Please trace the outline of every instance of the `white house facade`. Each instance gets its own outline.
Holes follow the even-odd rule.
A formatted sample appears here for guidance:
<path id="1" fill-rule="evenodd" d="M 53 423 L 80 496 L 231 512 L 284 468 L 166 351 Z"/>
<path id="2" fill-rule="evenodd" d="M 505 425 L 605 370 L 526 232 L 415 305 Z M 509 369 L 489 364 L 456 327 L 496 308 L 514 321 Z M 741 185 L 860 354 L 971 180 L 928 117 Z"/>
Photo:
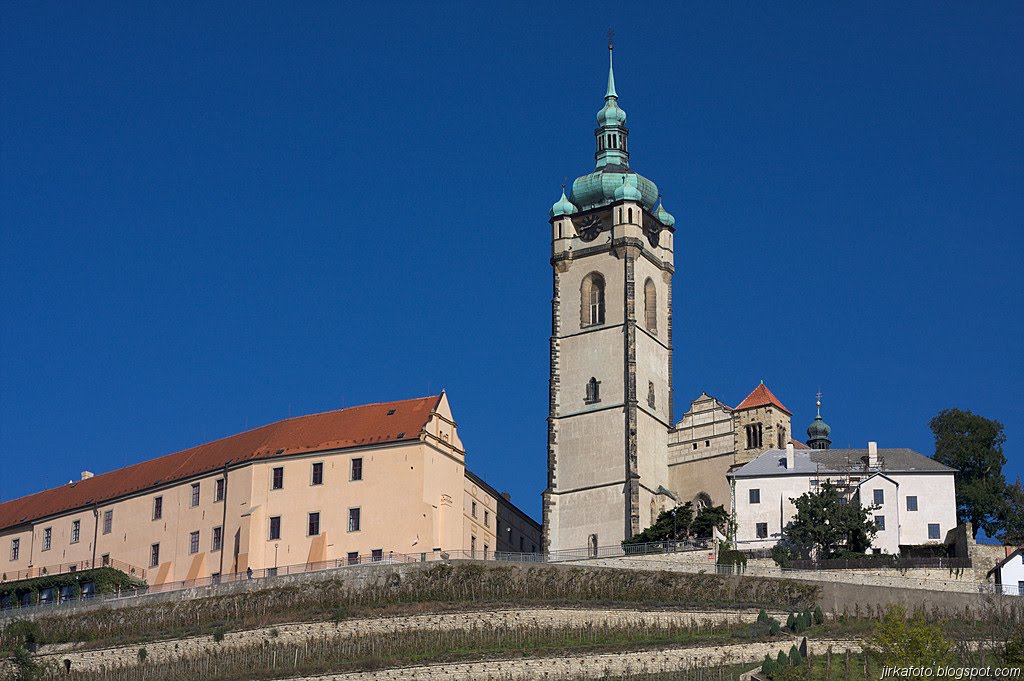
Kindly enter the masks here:
<path id="1" fill-rule="evenodd" d="M 994 577 L 994 581 L 999 591 L 1004 594 L 1024 596 L 1024 548 L 1019 548 L 1011 553 L 988 573 L 990 577 Z"/>
<path id="2" fill-rule="evenodd" d="M 824 482 L 831 481 L 845 497 L 872 508 L 871 514 L 878 529 L 872 548 L 875 552 L 897 554 L 902 546 L 943 542 L 947 532 L 957 525 L 954 470 L 910 449 L 878 449 L 874 442 L 866 449 L 794 449 L 791 444 L 786 450 L 772 449 L 728 475 L 732 490 L 732 511 L 736 526 L 736 546 L 741 549 L 768 548 L 779 542 L 784 527 L 796 515 L 793 500 L 808 492 L 817 491 Z"/>

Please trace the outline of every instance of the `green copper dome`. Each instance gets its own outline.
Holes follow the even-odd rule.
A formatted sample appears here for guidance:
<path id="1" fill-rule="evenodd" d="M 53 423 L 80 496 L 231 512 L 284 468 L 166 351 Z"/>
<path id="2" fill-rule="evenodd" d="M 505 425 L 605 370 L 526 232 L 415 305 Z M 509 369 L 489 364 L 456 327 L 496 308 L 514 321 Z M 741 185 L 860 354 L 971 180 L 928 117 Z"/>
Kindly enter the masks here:
<path id="1" fill-rule="evenodd" d="M 675 218 L 665 210 L 661 201 L 660 198 L 656 212 L 656 216 L 661 223 L 667 226 L 674 226 Z"/>
<path id="2" fill-rule="evenodd" d="M 807 434 L 810 439 L 825 439 L 829 437 L 831 430 L 830 426 L 825 423 L 820 415 L 818 415 L 807 429 Z"/>
<path id="3" fill-rule="evenodd" d="M 608 205 L 621 200 L 637 201 L 647 210 L 653 212 L 658 196 L 658 189 L 655 183 L 629 168 L 628 130 L 625 126 L 626 113 L 619 105 L 615 86 L 612 54 L 613 46 L 609 43 L 609 73 L 604 106 L 597 115 L 598 127 L 595 131 L 597 146 L 595 154 L 596 170 L 574 180 L 568 201 L 581 211 Z"/>
<path id="4" fill-rule="evenodd" d="M 551 208 L 550 215 L 553 218 L 565 215 L 571 215 L 577 212 L 577 207 L 567 199 L 563 185 L 561 197 Z"/>

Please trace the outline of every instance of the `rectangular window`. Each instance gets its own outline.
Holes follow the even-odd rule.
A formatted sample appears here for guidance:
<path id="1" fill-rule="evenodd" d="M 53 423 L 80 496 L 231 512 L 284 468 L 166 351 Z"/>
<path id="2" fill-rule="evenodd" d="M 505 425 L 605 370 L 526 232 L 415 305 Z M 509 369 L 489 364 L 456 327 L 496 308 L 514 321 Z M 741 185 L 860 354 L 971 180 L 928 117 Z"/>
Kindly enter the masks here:
<path id="1" fill-rule="evenodd" d="M 225 491 L 225 478 L 220 478 L 215 481 L 215 502 L 220 502 L 224 501 Z"/>
<path id="2" fill-rule="evenodd" d="M 472 501 L 471 504 L 471 513 L 472 517 L 476 518 L 477 516 L 477 505 L 476 501 Z"/>
<path id="3" fill-rule="evenodd" d="M 152 520 L 158 520 L 162 518 L 162 496 L 154 497 L 153 503 Z"/>
<path id="4" fill-rule="evenodd" d="M 107 510 L 104 512 L 103 523 L 103 534 L 110 534 L 112 530 L 112 526 L 113 510 Z"/>
<path id="5" fill-rule="evenodd" d="M 372 562 L 381 562 L 383 557 L 382 554 L 382 549 L 373 549 L 371 553 L 371 558 Z"/>
<path id="6" fill-rule="evenodd" d="M 884 489 L 873 489 L 873 501 L 874 505 L 884 505 Z"/>
<path id="7" fill-rule="evenodd" d="M 521 536 L 519 539 L 519 552 L 521 553 L 525 553 L 525 542 L 524 537 Z"/>
<path id="8" fill-rule="evenodd" d="M 102 554 L 101 559 L 101 566 L 104 567 L 109 567 L 110 565 L 110 555 L 108 554 Z"/>
<path id="9" fill-rule="evenodd" d="M 353 458 L 351 462 L 351 481 L 358 481 L 363 479 L 363 458 Z"/>
<path id="10" fill-rule="evenodd" d="M 874 518 L 874 523 L 877 529 L 881 531 L 885 531 L 885 517 L 881 515 L 875 515 Z"/>
<path id="11" fill-rule="evenodd" d="M 350 565 L 355 565 L 359 563 L 359 556 L 358 552 L 348 552 L 347 557 L 347 563 Z"/>
<path id="12" fill-rule="evenodd" d="M 197 507 L 200 502 L 200 483 L 196 482 L 191 485 L 191 499 L 190 503 L 191 507 Z"/>
<path id="13" fill-rule="evenodd" d="M 918 509 L 918 500 L 917 496 L 907 496 L 906 501 L 907 511 L 912 511 L 916 512 Z"/>
<path id="14" fill-rule="evenodd" d="M 360 530 L 360 508 L 349 508 L 348 529 L 349 532 L 355 532 Z"/>
<path id="15" fill-rule="evenodd" d="M 160 547 L 159 543 L 151 544 L 150 565 L 151 568 L 158 566 L 160 561 Z"/>
<path id="16" fill-rule="evenodd" d="M 489 553 L 489 546 L 486 544 L 484 544 L 484 560 L 488 559 Z"/>
<path id="17" fill-rule="evenodd" d="M 211 551 L 217 551 L 221 550 L 222 546 L 223 536 L 223 528 L 219 526 L 213 528 L 212 534 Z"/>
<path id="18" fill-rule="evenodd" d="M 756 537 L 759 539 L 766 539 L 768 536 L 768 525 L 765 521 L 761 523 L 756 523 Z"/>
<path id="19" fill-rule="evenodd" d="M 20 555 L 20 539 L 12 539 L 11 544 L 11 556 L 10 560 L 13 562 L 18 560 Z"/>
<path id="20" fill-rule="evenodd" d="M 277 540 L 281 538 L 281 516 L 269 517 L 269 540 Z"/>
<path id="21" fill-rule="evenodd" d="M 928 538 L 934 540 L 940 538 L 940 524 L 928 524 Z"/>
<path id="22" fill-rule="evenodd" d="M 760 492 L 759 488 L 757 489 L 749 489 L 749 504 L 760 504 Z"/>
<path id="23" fill-rule="evenodd" d="M 70 543 L 74 544 L 79 542 L 80 538 L 81 520 L 76 520 L 72 522 L 71 537 Z"/>
<path id="24" fill-rule="evenodd" d="M 485 527 L 489 527 L 489 511 L 485 509 L 484 514 L 484 523 Z"/>
<path id="25" fill-rule="evenodd" d="M 319 485 L 323 484 L 323 462 L 312 463 L 311 485 Z"/>
<path id="26" fill-rule="evenodd" d="M 283 488 L 283 467 L 275 467 L 272 471 L 272 489 L 276 490 Z"/>
<path id="27" fill-rule="evenodd" d="M 43 543 L 42 550 L 46 551 L 51 549 L 52 537 L 52 528 L 45 528 L 43 536 Z"/>
<path id="28" fill-rule="evenodd" d="M 190 533 L 190 540 L 189 553 L 194 554 L 198 553 L 199 549 L 200 533 L 199 531 L 194 531 Z"/>
<path id="29" fill-rule="evenodd" d="M 476 543 L 476 538 L 475 536 L 471 536 L 471 557 L 475 559 Z"/>
<path id="30" fill-rule="evenodd" d="M 319 512 L 310 512 L 308 515 L 308 536 L 315 536 L 320 534 L 320 516 Z"/>

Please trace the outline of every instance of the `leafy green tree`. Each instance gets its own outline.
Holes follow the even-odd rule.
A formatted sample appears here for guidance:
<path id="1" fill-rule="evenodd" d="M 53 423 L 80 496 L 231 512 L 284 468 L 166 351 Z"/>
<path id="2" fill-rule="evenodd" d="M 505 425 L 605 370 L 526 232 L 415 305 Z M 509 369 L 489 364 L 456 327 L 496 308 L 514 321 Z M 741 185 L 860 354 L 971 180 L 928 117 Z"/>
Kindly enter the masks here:
<path id="1" fill-rule="evenodd" d="M 694 535 L 699 538 L 713 537 L 713 529 L 717 529 L 725 535 L 729 519 L 729 515 L 722 505 L 712 507 L 704 507 L 697 514 L 692 524 L 691 529 Z"/>
<path id="2" fill-rule="evenodd" d="M 672 509 L 661 512 L 653 525 L 631 538 L 624 540 L 621 544 L 626 545 L 649 543 L 664 541 L 680 541 L 686 539 L 690 534 L 694 520 L 693 507 L 691 501 Z"/>
<path id="3" fill-rule="evenodd" d="M 932 667 L 951 664 L 953 658 L 953 642 L 944 635 L 940 626 L 929 624 L 926 620 L 922 611 L 918 611 L 908 620 L 905 608 L 900 605 L 894 605 L 887 608 L 882 620 L 876 625 L 868 646 L 868 651 L 886 665 L 900 667 Z"/>
<path id="4" fill-rule="evenodd" d="M 1019 546 L 1024 545 L 1024 488 L 1019 477 L 1015 484 L 1007 486 L 1003 509 L 1000 513 L 1000 519 L 1001 531 L 997 538 L 1005 545 Z"/>
<path id="5" fill-rule="evenodd" d="M 1002 470 L 1007 460 L 1002 449 L 1006 439 L 1002 423 L 955 408 L 942 411 L 929 422 L 935 438 L 934 460 L 957 470 L 955 485 L 959 522 L 971 522 L 974 537 L 980 528 L 989 536 L 995 537 L 1002 528 L 1001 516 L 1005 513 L 1008 488 Z"/>
<path id="6" fill-rule="evenodd" d="M 785 552 L 804 558 L 830 559 L 850 552 L 863 553 L 868 550 L 877 530 L 870 516 L 871 507 L 862 507 L 856 499 L 849 500 L 846 504 L 834 485 L 826 480 L 817 492 L 808 492 L 793 500 L 796 510 L 796 515 L 783 530 L 782 543 L 784 547 L 779 553 Z"/>

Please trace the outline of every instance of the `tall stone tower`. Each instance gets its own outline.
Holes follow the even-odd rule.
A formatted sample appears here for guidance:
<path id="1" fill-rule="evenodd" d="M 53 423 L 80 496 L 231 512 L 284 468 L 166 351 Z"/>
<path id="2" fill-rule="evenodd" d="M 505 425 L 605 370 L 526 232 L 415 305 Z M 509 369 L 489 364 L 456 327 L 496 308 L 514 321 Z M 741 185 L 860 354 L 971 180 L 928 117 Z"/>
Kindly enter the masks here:
<path id="1" fill-rule="evenodd" d="M 574 180 L 569 198 L 564 192 L 551 209 L 553 286 L 550 366 L 548 486 L 543 495 L 544 544 L 547 551 L 615 545 L 650 525 L 660 510 L 674 504 L 667 487 L 667 435 L 672 423 L 672 289 L 674 218 L 663 209 L 656 184 L 630 169 L 626 113 L 619 107 L 612 66 L 612 46 L 609 42 L 609 74 L 604 106 L 597 115 L 595 171 Z"/>

